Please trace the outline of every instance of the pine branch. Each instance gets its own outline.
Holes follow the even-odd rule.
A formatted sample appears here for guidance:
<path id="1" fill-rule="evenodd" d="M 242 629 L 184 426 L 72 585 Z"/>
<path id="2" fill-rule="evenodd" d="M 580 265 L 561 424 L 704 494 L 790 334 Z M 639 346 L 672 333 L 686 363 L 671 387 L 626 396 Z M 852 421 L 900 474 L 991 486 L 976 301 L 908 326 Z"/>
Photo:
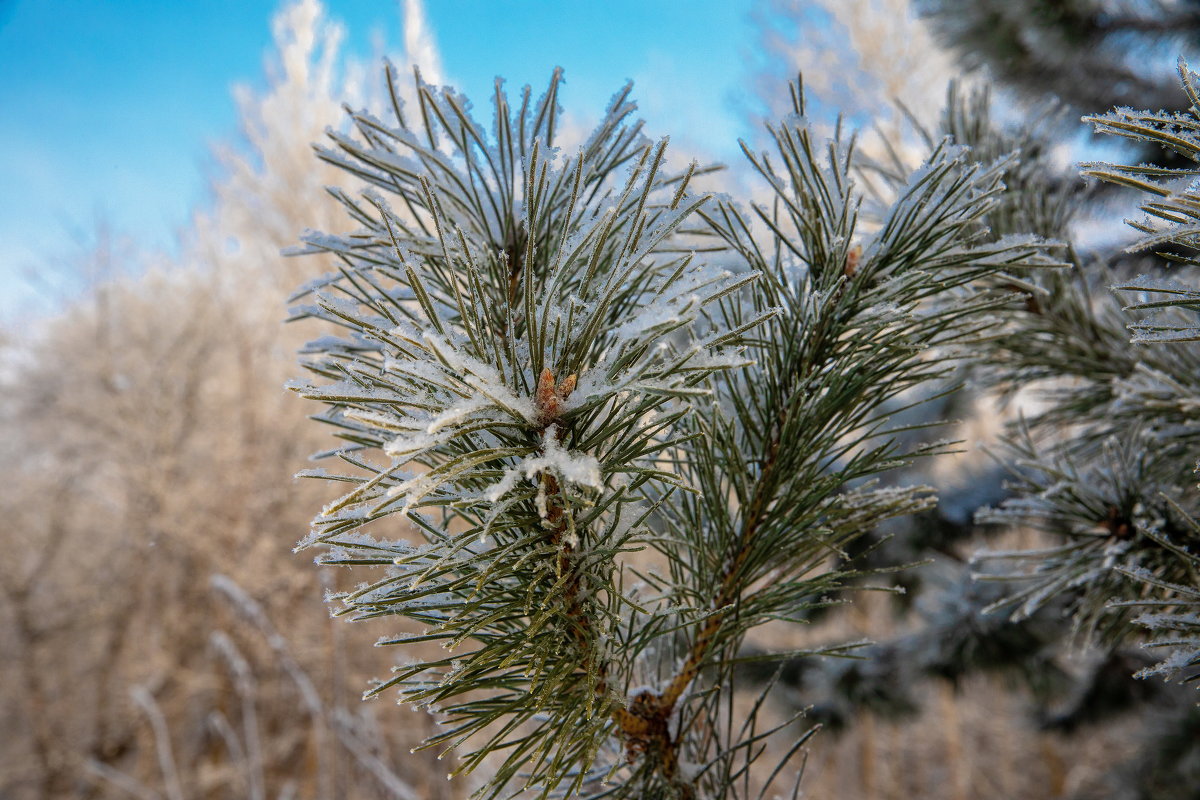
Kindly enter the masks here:
<path id="1" fill-rule="evenodd" d="M 687 798 L 744 794 L 766 730 L 734 724 L 731 706 L 737 650 L 749 629 L 772 620 L 801 618 L 858 574 L 829 562 L 883 521 L 933 507 L 929 488 L 879 486 L 876 476 L 948 446 L 908 438 L 891 413 L 943 392 L 964 349 L 990 336 L 1013 301 L 1011 270 L 1058 266 L 1035 236 L 993 237 L 983 223 L 1003 203 L 1005 161 L 983 165 L 944 141 L 902 186 L 874 229 L 860 226 L 852 141 L 839 137 L 821 149 L 804 121 L 802 91 L 792 87 L 796 114 L 771 129 L 782 171 L 766 156 L 747 155 L 776 196 L 774 209 L 755 207 L 750 219 L 731 201 L 709 204 L 685 191 L 691 174 L 664 176 L 665 142 L 650 146 L 623 122 L 632 109 L 619 92 L 599 128 L 574 157 L 559 157 L 554 145 L 558 75 L 541 100 L 512 111 L 498 87 L 490 136 L 471 119 L 465 99 L 418 83 L 421 129 L 410 129 L 397 99 L 394 125 L 354 111 L 358 138 L 331 133 L 335 146 L 321 154 L 376 187 L 359 198 L 333 194 L 361 228 L 344 236 L 307 232 L 299 252 L 328 254 L 340 268 L 298 293 L 313 300 L 294 312 L 346 329 L 348 336 L 319 338 L 305 349 L 314 381 L 293 383 L 298 394 L 329 406 L 319 418 L 337 429 L 344 472 L 306 471 L 351 487 L 320 514 L 300 547 L 326 545 L 319 564 L 383 567 L 383 577 L 337 596 L 352 619 L 404 617 L 419 630 L 381 640 L 419 655 L 370 692 L 398 689 L 403 700 L 438 712 L 447 728 L 424 745 L 463 753 L 458 772 L 500 759 L 480 796 L 527 790 L 537 795 Z M 674 238 L 694 214 L 733 262 L 733 272 L 710 268 Z M 397 514 L 425 541 L 380 541 L 369 534 Z M 645 547 L 666 561 L 667 576 L 647 571 L 630 555 Z M 434 641 L 457 653 L 425 657 L 417 647 Z"/>
<path id="2" fill-rule="evenodd" d="M 921 352 L 930 345 L 941 355 L 985 332 L 993 323 L 986 315 L 1009 304 L 1010 296 L 974 285 L 1001 274 L 1002 267 L 1052 266 L 1035 240 L 987 241 L 976 226 L 978 218 L 997 203 L 1000 168 L 969 165 L 962 152 L 941 144 L 904 190 L 878 233 L 856 246 L 858 197 L 851 176 L 852 142 L 833 141 L 822 159 L 802 118 L 801 90 L 795 86 L 796 115 L 772 131 L 786 174 L 775 173 L 768 156 L 747 155 L 776 192 L 780 214 L 756 207 L 755 213 L 772 234 L 775 256 L 765 256 L 739 209 L 728 202 L 704 216 L 749 268 L 764 274 L 751 307 L 723 309 L 729 324 L 738 324 L 739 314 L 779 308 L 750 346 L 756 362 L 744 371 L 725 376 L 688 470 L 701 498 L 679 495 L 664 505 L 678 549 L 667 548 L 675 583 L 693 586 L 685 601 L 707 610 L 694 626 L 677 668 L 634 698 L 638 712 L 628 725 L 633 752 L 653 762 L 667 784 L 676 778 L 689 727 L 681 715 L 677 734 L 664 725 L 691 696 L 706 704 L 709 690 L 694 688 L 702 675 L 712 673 L 711 686 L 720 688 L 746 630 L 770 618 L 794 618 L 853 575 L 823 569 L 825 560 L 886 519 L 928 508 L 933 500 L 925 487 L 882 489 L 862 481 L 922 454 L 902 451 L 885 423 L 887 403 L 906 392 L 948 378 L 949 366 Z"/>
<path id="3" fill-rule="evenodd" d="M 678 478 L 660 468 L 658 453 L 682 445 L 677 429 L 707 375 L 740 366 L 737 331 L 700 338 L 688 332 L 707 304 L 751 281 L 697 265 L 691 256 L 658 255 L 677 226 L 704 201 L 686 194 L 686 180 L 661 176 L 665 142 L 651 147 L 622 122 L 632 109 L 619 92 L 599 129 L 575 157 L 559 161 L 553 152 L 558 75 L 541 101 L 531 107 L 528 91 L 514 116 L 498 87 L 493 143 L 488 143 L 457 95 L 418 83 L 424 136 L 408 129 L 397 101 L 395 127 L 355 112 L 362 142 L 331 133 L 338 148 L 321 154 L 403 200 L 395 212 L 381 194 L 367 193 L 363 202 L 336 195 L 363 228 L 344 237 L 309 233 L 302 251 L 334 253 L 344 266 L 299 296 L 315 291 L 315 304 L 296 311 L 350 329 L 351 339 L 325 338 L 309 345 L 309 368 L 323 383 L 293 385 L 296 392 L 331 405 L 324 418 L 350 443 L 335 454 L 353 469 L 347 475 L 305 474 L 351 482 L 353 490 L 325 508 L 302 547 L 322 543 L 334 547 L 320 563 L 388 566 L 388 576 L 341 596 L 346 612 L 362 619 L 400 614 L 428 628 L 425 634 L 387 639 L 388 644 L 442 641 L 451 649 L 475 643 L 460 657 L 417 661 L 372 691 L 397 687 L 408 701 L 443 709 L 451 728 L 426 746 L 456 747 L 477 736 L 485 743 L 465 756 L 461 769 L 475 769 L 491 751 L 508 753 L 487 791 L 493 797 L 514 779 L 547 792 L 580 789 L 612 725 L 623 663 L 612 663 L 607 645 L 629 601 L 612 583 L 618 557 L 636 546 L 648 509 L 637 510 L 644 484 L 678 485 Z M 403 514 L 427 540 L 422 546 L 376 540 L 359 530 L 392 514 Z M 625 182 L 612 179 L 622 165 L 633 166 Z M 392 462 L 376 462 L 369 451 L 382 451 Z"/>
<path id="4" fill-rule="evenodd" d="M 1196 350 L 1195 293 L 1177 281 L 1142 277 L 1113 286 L 1116 291 L 1142 293 L 1124 309 L 1154 312 L 1133 326 L 1133 343 L 1174 342 L 1172 349 L 1136 348 L 1117 338 L 1122 321 L 1104 298 L 1094 304 L 1088 291 L 1067 292 L 1036 319 L 1022 320 L 1007 340 L 1004 369 L 1011 387 L 1025 387 L 1029 380 L 1055 381 L 1048 408 L 1014 432 L 1008 452 L 1019 496 L 982 515 L 981 520 L 1035 526 L 1061 537 L 1063 544 L 1040 551 L 1006 554 L 999 559 L 1026 567 L 1009 574 L 1023 585 L 1011 595 L 1025 615 L 1053 599 L 1067 597 L 1077 625 L 1109 645 L 1130 638 L 1133 607 L 1162 605 L 1167 615 L 1143 614 L 1141 624 L 1181 633 L 1188 625 L 1189 616 L 1170 612 L 1197 583 L 1193 550 L 1199 541 L 1194 490 L 1178 465 L 1192 455 L 1200 432 L 1194 412 L 1200 351 Z M 1129 223 L 1147 235 L 1131 249 L 1149 249 L 1171 245 L 1185 252 L 1195 250 L 1194 225 L 1197 203 L 1192 186 L 1181 187 L 1181 181 L 1199 174 L 1195 169 L 1146 165 L 1084 164 L 1083 175 L 1144 191 L 1152 198 L 1142 206 L 1147 219 Z M 1195 75 L 1180 61 L 1180 77 L 1192 108 L 1183 113 L 1118 111 L 1086 118 L 1103 132 L 1163 147 L 1188 160 L 1200 162 L 1200 104 Z M 1179 673 L 1194 665 L 1195 645 L 1186 634 L 1149 645 L 1173 648 L 1174 654 L 1158 668 L 1140 671 L 1139 675 Z M 1193 257 L 1170 254 L 1172 261 L 1199 264 Z M 1130 598 L 1130 577 L 1141 583 Z"/>

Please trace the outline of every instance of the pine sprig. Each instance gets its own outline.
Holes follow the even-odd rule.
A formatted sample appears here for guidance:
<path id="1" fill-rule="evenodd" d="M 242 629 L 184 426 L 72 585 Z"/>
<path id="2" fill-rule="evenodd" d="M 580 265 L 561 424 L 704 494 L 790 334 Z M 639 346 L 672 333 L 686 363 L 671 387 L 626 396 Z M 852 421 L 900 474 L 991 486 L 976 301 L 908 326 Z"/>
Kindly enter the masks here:
<path id="1" fill-rule="evenodd" d="M 1155 638 L 1145 644 L 1148 649 L 1169 652 L 1163 661 L 1138 673 L 1138 677 L 1160 676 L 1185 682 L 1200 680 L 1200 558 L 1193 549 L 1183 546 L 1160 529 L 1146 530 L 1146 535 L 1184 566 L 1183 583 L 1173 583 L 1162 577 L 1162 572 L 1142 567 L 1129 568 L 1119 567 L 1118 571 L 1139 584 L 1156 592 L 1157 596 L 1136 600 L 1113 602 L 1114 608 L 1147 610 L 1133 620 L 1151 631 Z M 1200 540 L 1200 523 L 1176 504 L 1172 503 L 1176 514 L 1183 519 L 1192 542 Z"/>
<path id="2" fill-rule="evenodd" d="M 1200 167 L 1161 167 L 1150 164 L 1114 164 L 1095 162 L 1082 165 L 1083 175 L 1127 187 L 1151 197 L 1140 206 L 1145 215 L 1141 220 L 1125 220 L 1132 227 L 1143 234 L 1129 249 L 1133 251 L 1153 250 L 1169 260 L 1185 266 L 1200 265 L 1195 253 L 1200 247 Z M 1181 112 L 1117 110 L 1108 113 L 1084 118 L 1099 132 L 1154 145 L 1192 162 L 1200 162 L 1200 91 L 1197 76 L 1180 56 L 1178 71 L 1190 107 Z M 1150 315 L 1130 325 L 1136 343 L 1197 341 L 1200 337 L 1200 324 L 1196 317 L 1200 294 L 1178 282 L 1144 275 L 1112 286 L 1125 297 L 1137 292 L 1125 310 L 1152 311 Z"/>
<path id="3" fill-rule="evenodd" d="M 334 193 L 360 228 L 343 236 L 307 232 L 299 252 L 328 254 L 340 268 L 299 293 L 296 313 L 342 327 L 347 335 L 317 339 L 305 350 L 313 380 L 291 388 L 329 407 L 319 418 L 337 429 L 342 473 L 306 472 L 350 487 L 319 514 L 301 547 L 324 545 L 319 563 L 383 569 L 378 579 L 336 597 L 352 619 L 404 618 L 416 628 L 380 641 L 405 647 L 413 659 L 376 687 L 440 714 L 444 728 L 424 745 L 460 753 L 459 772 L 490 764 L 483 797 L 517 794 L 660 798 L 746 796 L 767 728 L 735 724 L 731 705 L 740 646 L 750 628 L 820 607 L 856 573 L 829 562 L 881 521 L 929 508 L 935 500 L 927 487 L 885 487 L 878 476 L 948 445 L 906 445 L 893 410 L 944 390 L 960 350 L 992 334 L 998 313 L 1014 304 L 1009 271 L 1057 265 L 1036 237 L 994 237 L 983 222 L 1002 202 L 1004 162 L 981 164 L 948 142 L 935 145 L 924 167 L 895 187 L 896 200 L 873 226 L 860 223 L 852 138 L 819 145 L 803 118 L 803 92 L 794 86 L 795 114 L 771 129 L 778 160 L 746 153 L 776 197 L 773 209 L 709 203 L 686 192 L 690 175 L 663 176 L 665 143 L 649 144 L 628 123 L 627 89 L 574 157 L 556 152 L 557 74 L 542 99 L 512 109 L 498 84 L 493 129 L 485 135 L 460 96 L 417 82 L 420 126 L 410 127 L 397 98 L 391 124 L 354 111 L 357 136 L 336 134 L 322 156 L 374 186 L 358 198 Z M 731 272 L 703 265 L 677 235 L 692 217 L 725 253 Z M 398 517 L 420 537 L 416 542 L 374 538 Z M 428 656 L 434 642 L 452 652 Z"/>
<path id="4" fill-rule="evenodd" d="M 681 446 L 692 433 L 679 428 L 710 374 L 742 365 L 736 330 L 695 335 L 706 306 L 754 280 L 698 265 L 690 255 L 660 255 L 663 245 L 704 200 L 686 194 L 686 183 L 661 177 L 666 141 L 651 146 L 622 125 L 631 108 L 620 93 L 599 129 L 575 157 L 559 159 L 553 149 L 558 76 L 532 111 L 528 96 L 513 115 L 499 89 L 495 98 L 496 124 L 489 143 L 455 94 L 419 84 L 424 137 L 406 127 L 400 106 L 393 127 L 356 112 L 361 141 L 334 135 L 339 150 L 322 154 L 391 194 L 368 193 L 362 202 L 338 195 L 362 228 L 344 237 L 309 233 L 302 251 L 335 253 L 343 267 L 315 288 L 315 303 L 297 311 L 350 329 L 350 340 L 321 339 L 307 348 L 317 382 L 292 385 L 302 396 L 329 404 L 324 418 L 350 443 L 336 454 L 354 469 L 341 477 L 355 487 L 323 510 L 302 546 L 331 545 L 320 563 L 384 566 L 386 577 L 341 596 L 345 613 L 359 619 L 401 615 L 423 627 L 422 632 L 385 643 L 441 642 L 453 655 L 415 661 L 373 691 L 398 687 L 405 700 L 441 711 L 447 728 L 426 743 L 446 750 L 472 743 L 459 769 L 474 769 L 492 751 L 506 756 L 492 781 L 493 795 L 513 780 L 548 791 L 580 786 L 608 735 L 626 666 L 605 642 L 618 637 L 629 599 L 614 587 L 616 560 L 644 535 L 646 485 L 672 490 L 681 480 L 665 467 L 661 454 Z M 425 543 L 376 541 L 361 529 L 397 513 L 408 519 Z M 631 168 L 623 182 L 612 174 L 622 164 Z"/>
<path id="5" fill-rule="evenodd" d="M 752 212 L 769 231 L 770 250 L 763 249 L 749 219 L 733 202 L 700 212 L 748 269 L 764 276 L 742 302 L 722 302 L 721 319 L 731 328 L 775 310 L 747 347 L 755 363 L 715 380 L 711 412 L 690 419 L 701 434 L 679 467 L 700 492 L 666 497 L 662 514 L 669 536 L 658 546 L 671 563 L 670 581 L 684 605 L 708 610 L 688 628 L 686 641 L 676 647 L 677 667 L 637 694 L 637 752 L 656 765 L 664 787 L 681 778 L 679 763 L 706 763 L 719 755 L 691 747 L 691 729 L 719 726 L 736 654 L 747 631 L 769 620 L 796 619 L 843 586 L 853 573 L 828 569 L 828 559 L 884 520 L 929 508 L 934 500 L 927 487 L 880 487 L 872 478 L 940 448 L 905 451 L 888 421 L 895 399 L 945 381 L 951 369 L 943 358 L 993 327 L 992 313 L 1011 304 L 1011 295 L 978 285 L 1003 274 L 1002 269 L 1054 266 L 1040 242 L 1027 238 L 992 241 L 979 222 L 1002 194 L 1001 167 L 971 164 L 963 151 L 942 143 L 903 187 L 877 232 L 861 232 L 857 213 L 861 200 L 853 179 L 853 141 L 839 138 L 820 148 L 804 120 L 802 90 L 794 86 L 795 115 L 771 130 L 782 172 L 776 171 L 769 156 L 746 155 L 775 192 L 775 210 L 757 207 Z M 676 733 L 655 731 L 658 721 L 678 718 Z"/>
<path id="6" fill-rule="evenodd" d="M 982 561 L 1017 566 L 1007 575 L 1021 587 L 998 605 L 1011 604 L 1019 618 L 1053 602 L 1066 601 L 1077 625 L 1094 638 L 1112 646 L 1133 634 L 1131 609 L 1147 604 L 1170 608 L 1195 581 L 1194 550 L 1197 544 L 1195 491 L 1180 465 L 1193 456 L 1199 431 L 1194 407 L 1200 388 L 1195 376 L 1200 354 L 1196 348 L 1195 293 L 1178 281 L 1144 275 L 1111 288 L 1134 299 L 1123 309 L 1153 312 L 1133 325 L 1132 347 L 1123 329 L 1125 320 L 1107 297 L 1093 298 L 1081 274 L 1077 284 L 1049 294 L 1044 304 L 1017 322 L 995 350 L 993 375 L 1013 389 L 1047 385 L 1044 408 L 1015 431 L 1007 446 L 1017 494 L 998 509 L 981 512 L 979 520 L 1032 526 L 1062 537 L 1061 544 L 1044 550 L 982 556 Z M 1083 175 L 1143 191 L 1152 197 L 1142 206 L 1146 219 L 1129 223 L 1145 235 L 1130 250 L 1170 247 L 1169 260 L 1196 265 L 1193 225 L 1196 220 L 1195 169 L 1091 163 L 1082 165 Z M 1127 108 L 1087 118 L 1101 132 L 1161 146 L 1194 161 L 1200 159 L 1200 107 L 1197 103 L 1196 78 L 1180 60 L 1180 76 L 1192 107 L 1183 113 L 1136 112 Z M 1188 617 L 1168 614 L 1140 617 L 1142 624 L 1183 625 Z M 1168 674 L 1187 664 L 1177 657 L 1144 674 Z M 1135 347 L 1152 342 L 1174 342 L 1170 349 Z M 1131 599 L 1130 576 L 1141 582 Z M 1173 639 L 1184 653 L 1188 642 Z"/>
<path id="7" fill-rule="evenodd" d="M 1139 526 L 1139 532 L 1170 561 L 1165 565 L 1122 565 L 1118 571 L 1140 583 L 1144 591 L 1158 592 L 1158 598 L 1114 603 L 1119 610 L 1141 605 L 1161 609 L 1159 613 L 1144 614 L 1135 621 L 1154 631 L 1163 632 L 1167 638 L 1147 643 L 1147 647 L 1171 650 L 1169 658 L 1139 676 L 1156 674 L 1193 681 L 1200 658 L 1200 619 L 1188 608 L 1200 599 L 1200 565 L 1196 548 L 1200 546 L 1200 529 L 1195 520 L 1196 507 L 1164 493 L 1161 497 L 1178 523 L 1175 528 L 1153 523 Z M 1163 168 L 1152 165 L 1084 164 L 1084 173 L 1102 180 L 1132 187 L 1152 197 L 1141 206 L 1147 217 L 1128 223 L 1144 235 L 1130 249 L 1170 248 L 1159 254 L 1181 266 L 1200 266 L 1200 190 L 1197 183 L 1200 167 Z M 1200 293 L 1176 280 L 1143 275 L 1111 287 L 1125 297 L 1133 293 L 1124 310 L 1151 312 L 1130 326 L 1135 344 L 1176 343 L 1170 356 L 1176 356 L 1182 343 L 1200 341 Z M 1123 109 L 1089 119 L 1099 131 L 1155 145 L 1200 164 L 1200 76 L 1190 70 L 1181 55 L 1177 68 L 1189 105 L 1184 113 L 1138 112 Z M 1191 381 L 1193 370 L 1177 369 L 1147 371 L 1156 391 L 1142 393 L 1143 407 L 1152 414 L 1166 407 L 1178 423 L 1170 428 L 1177 442 L 1195 446 L 1195 400 L 1200 390 Z"/>

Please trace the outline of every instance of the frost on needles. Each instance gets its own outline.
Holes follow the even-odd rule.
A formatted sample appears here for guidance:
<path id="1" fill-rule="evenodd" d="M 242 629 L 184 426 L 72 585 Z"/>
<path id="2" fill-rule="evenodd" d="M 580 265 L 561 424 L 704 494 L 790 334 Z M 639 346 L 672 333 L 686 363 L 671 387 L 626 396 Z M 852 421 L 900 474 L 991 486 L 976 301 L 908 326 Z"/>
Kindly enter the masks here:
<path id="1" fill-rule="evenodd" d="M 1157 252 L 1168 264 L 1141 258 L 1138 268 L 1158 273 L 1119 280 L 1112 288 L 1125 304 L 1123 310 L 1111 294 L 1091 294 L 1083 260 L 1074 247 L 1068 248 L 1073 269 L 1044 283 L 1044 300 L 1011 318 L 1008 330 L 989 344 L 987 380 L 1013 393 L 1018 388 L 1037 400 L 1036 408 L 1009 426 L 1005 453 L 1012 495 L 997 508 L 981 510 L 976 521 L 1016 525 L 1049 533 L 1053 544 L 1038 549 L 983 553 L 976 559 L 982 578 L 1009 582 L 1010 590 L 991 607 L 1008 609 L 1017 621 L 1048 610 L 1065 615 L 1084 639 L 1110 649 L 1139 635 L 1139 624 L 1152 632 L 1143 645 L 1165 660 L 1137 674 L 1193 682 L 1200 664 L 1200 627 L 1194 610 L 1200 600 L 1200 527 L 1194 474 L 1200 367 L 1200 328 L 1195 321 L 1200 295 L 1163 268 L 1196 264 L 1200 163 L 1200 101 L 1196 77 L 1181 60 L 1178 68 L 1190 109 L 1176 113 L 1122 109 L 1086 118 L 1100 132 L 1162 147 L 1173 155 L 1170 165 L 1083 163 L 1082 175 L 1143 192 L 1142 219 L 1127 222 L 1142 234 L 1127 250 Z M 1100 260 L 1090 270 L 1118 269 Z M 1132 323 L 1128 311 L 1150 312 Z M 1027 159 L 1031 175 L 1037 169 L 1036 159 Z"/>
<path id="2" fill-rule="evenodd" d="M 491 130 L 475 122 L 464 97 L 417 81 L 418 108 L 403 108 L 389 67 L 390 120 L 355 111 L 353 136 L 334 132 L 319 155 L 367 184 L 358 196 L 331 189 L 356 228 L 343 235 L 307 231 L 297 252 L 324 254 L 337 270 L 304 287 L 294 314 L 341 328 L 304 349 L 309 378 L 290 387 L 327 407 L 318 419 L 334 427 L 341 446 L 322 455 L 345 466 L 301 474 L 337 482 L 349 490 L 322 510 L 300 547 L 325 546 L 319 563 L 374 568 L 367 583 L 334 598 L 352 619 L 389 619 L 383 644 L 404 648 L 402 663 L 369 694 L 397 690 L 401 700 L 437 714 L 443 729 L 424 746 L 458 752 L 456 772 L 479 769 L 482 796 L 737 797 L 766 734 L 756 718 L 732 720 L 733 665 L 749 629 L 823 603 L 850 575 L 829 560 L 882 520 L 928 507 L 933 497 L 924 487 L 879 487 L 874 476 L 939 448 L 905 451 L 888 410 L 944 389 L 949 357 L 993 327 L 996 312 L 1015 302 L 1001 271 L 1053 264 L 1035 238 L 994 237 L 980 221 L 1003 195 L 1002 164 L 977 165 L 959 148 L 938 144 L 917 174 L 894 186 L 891 207 L 873 224 L 860 223 L 852 138 L 818 144 L 805 121 L 801 89 L 792 86 L 795 113 L 770 130 L 776 155 L 747 155 L 776 198 L 770 210 L 691 194 L 691 179 L 711 169 L 666 170 L 666 143 L 644 138 L 626 87 L 614 97 L 598 127 L 578 148 L 560 149 L 559 74 L 536 102 L 527 87 L 513 106 L 497 81 Z"/>
<path id="3" fill-rule="evenodd" d="M 1179 113 L 1121 110 L 1084 119 L 1093 123 L 1097 131 L 1156 145 L 1186 163 L 1169 166 L 1085 164 L 1083 174 L 1136 189 L 1150 197 L 1140 206 L 1145 218 L 1126 221 L 1142 235 L 1129 249 L 1154 251 L 1176 267 L 1200 267 L 1200 82 L 1181 55 L 1177 69 L 1189 106 Z M 1135 523 L 1144 551 L 1126 560 L 1116 569 L 1141 586 L 1140 598 L 1112 603 L 1119 609 L 1153 610 L 1134 619 L 1155 636 L 1145 647 L 1167 653 L 1165 660 L 1141 673 L 1194 682 L 1200 675 L 1200 620 L 1194 610 L 1200 603 L 1200 532 L 1193 485 L 1184 500 L 1167 488 L 1153 498 L 1162 509 L 1156 514 L 1141 513 Z M 1194 459 L 1197 397 L 1194 369 L 1180 349 L 1199 340 L 1200 291 L 1169 277 L 1142 275 L 1111 287 L 1126 301 L 1125 311 L 1151 312 L 1129 325 L 1135 344 L 1172 345 L 1164 357 L 1169 369 L 1145 369 L 1127 384 L 1126 404 L 1141 412 L 1148 437 L 1160 439 L 1153 446 L 1175 452 L 1183 445 Z M 1162 481 L 1177 490 L 1180 470 Z"/>

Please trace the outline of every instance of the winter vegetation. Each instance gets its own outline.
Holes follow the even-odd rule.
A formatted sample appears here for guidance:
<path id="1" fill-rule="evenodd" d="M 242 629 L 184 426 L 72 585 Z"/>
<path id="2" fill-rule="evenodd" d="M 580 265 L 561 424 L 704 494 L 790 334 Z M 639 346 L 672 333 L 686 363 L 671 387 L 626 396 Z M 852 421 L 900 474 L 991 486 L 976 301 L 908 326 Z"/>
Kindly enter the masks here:
<path id="1" fill-rule="evenodd" d="M 1192 4 L 772 0 L 755 8 L 763 40 L 743 109 L 761 123 L 740 164 L 720 165 L 647 134 L 628 84 L 601 110 L 574 109 L 559 71 L 543 84 L 469 99 L 445 83 L 420 2 L 406 2 L 405 53 L 382 66 L 349 64 L 318 0 L 300 0 L 278 12 L 268 90 L 239 95 L 243 135 L 220 150 L 211 203 L 196 213 L 179 260 L 145 264 L 134 243 L 103 235 L 78 269 L 93 281 L 30 335 L 2 339 L 3 560 L 0 579 L 0 798 L 283 798 L 1047 798 L 1151 800 L 1200 797 L 1200 490 L 1195 473 L 1200 412 L 1200 78 L 1187 67 L 1200 17 Z"/>

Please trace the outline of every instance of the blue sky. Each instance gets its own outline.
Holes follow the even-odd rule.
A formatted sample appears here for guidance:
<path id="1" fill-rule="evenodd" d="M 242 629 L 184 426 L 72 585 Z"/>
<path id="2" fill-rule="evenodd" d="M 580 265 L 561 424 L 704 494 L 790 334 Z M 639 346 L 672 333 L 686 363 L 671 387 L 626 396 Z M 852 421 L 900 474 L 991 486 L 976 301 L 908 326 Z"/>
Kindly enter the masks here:
<path id="1" fill-rule="evenodd" d="M 0 317 L 21 316 L 37 303 L 27 275 L 70 258 L 100 219 L 145 247 L 170 250 L 191 209 L 206 201 L 210 144 L 235 138 L 237 118 L 230 88 L 236 83 L 262 86 L 264 59 L 271 45 L 270 19 L 281 3 L 267 0 L 0 0 Z M 736 157 L 736 138 L 745 134 L 734 100 L 755 41 L 746 0 L 424 0 L 446 76 L 474 97 L 487 98 L 494 75 L 504 75 L 512 86 L 543 84 L 555 64 L 566 68 L 565 105 L 574 110 L 598 110 L 627 77 L 635 80 L 641 113 L 657 132 L 693 131 L 694 144 L 723 159 Z M 326 0 L 328 13 L 347 27 L 347 52 L 362 58 L 372 54 L 378 41 L 394 53 L 402 40 L 399 3 L 388 0 Z"/>

